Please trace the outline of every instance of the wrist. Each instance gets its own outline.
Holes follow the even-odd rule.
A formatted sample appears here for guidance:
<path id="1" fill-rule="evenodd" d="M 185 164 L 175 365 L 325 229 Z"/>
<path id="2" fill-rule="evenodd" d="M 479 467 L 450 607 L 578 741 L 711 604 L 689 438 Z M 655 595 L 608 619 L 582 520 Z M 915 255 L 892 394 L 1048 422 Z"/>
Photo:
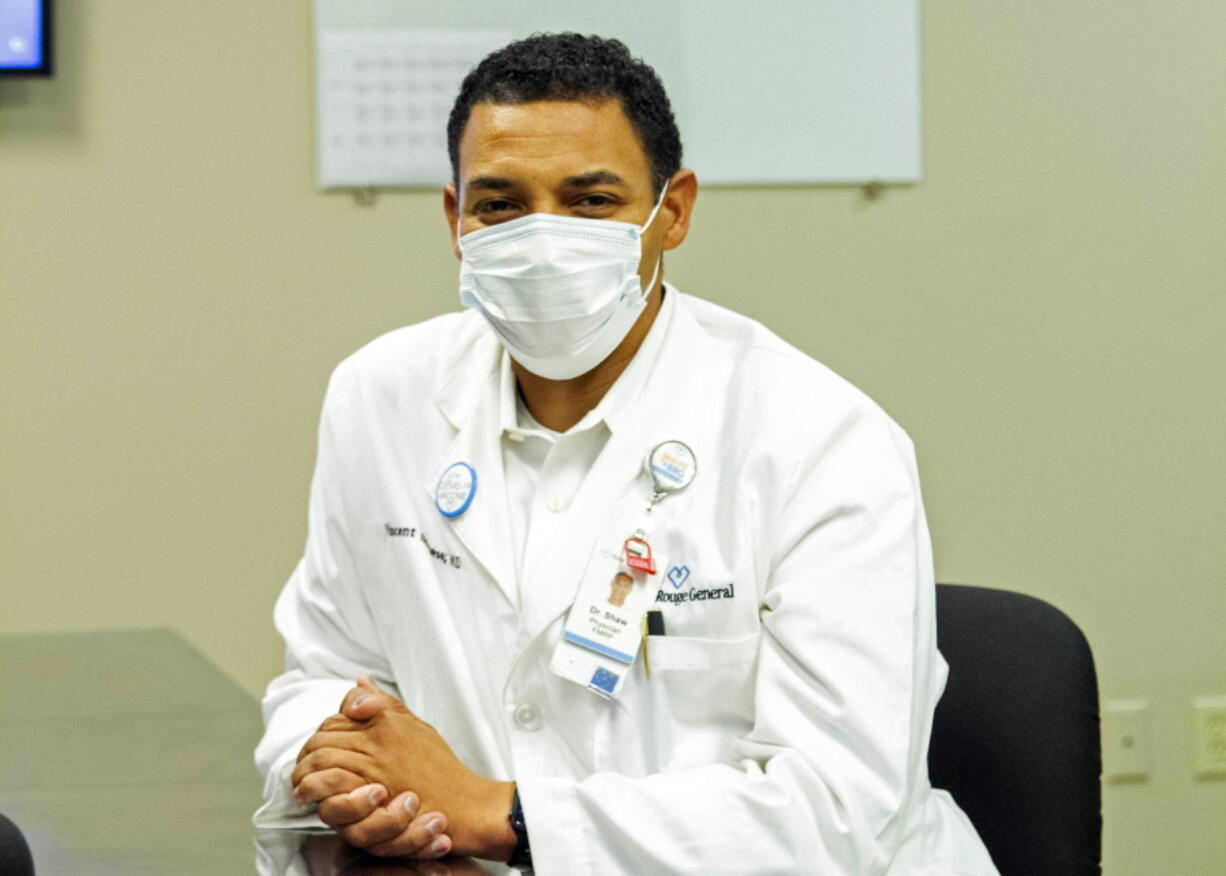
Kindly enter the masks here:
<path id="1" fill-rule="evenodd" d="M 463 842 L 453 834 L 453 840 L 457 840 L 455 853 L 477 857 L 487 860 L 502 862 L 508 861 L 516 847 L 517 837 L 508 820 L 508 814 L 511 810 L 516 788 L 515 783 L 488 780 L 488 786 L 483 789 L 470 826 L 471 836 Z"/>

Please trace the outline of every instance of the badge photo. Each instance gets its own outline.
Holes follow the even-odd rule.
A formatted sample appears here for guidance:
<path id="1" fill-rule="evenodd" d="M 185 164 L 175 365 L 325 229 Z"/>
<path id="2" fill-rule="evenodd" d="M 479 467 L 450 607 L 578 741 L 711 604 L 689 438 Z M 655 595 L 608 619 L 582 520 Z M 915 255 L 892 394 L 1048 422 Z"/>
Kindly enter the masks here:
<path id="1" fill-rule="evenodd" d="M 631 558 L 653 562 L 658 569 L 668 567 L 664 557 L 651 557 L 649 544 L 644 537 L 627 540 L 641 542 L 630 550 L 614 551 L 609 544 L 598 544 L 585 569 L 577 594 L 551 661 L 551 669 L 555 674 L 574 682 L 607 699 L 618 697 L 627 675 L 636 661 L 643 635 L 643 618 L 654 602 L 657 589 L 652 574 L 627 562 Z M 646 548 L 646 557 L 636 554 L 639 547 Z"/>

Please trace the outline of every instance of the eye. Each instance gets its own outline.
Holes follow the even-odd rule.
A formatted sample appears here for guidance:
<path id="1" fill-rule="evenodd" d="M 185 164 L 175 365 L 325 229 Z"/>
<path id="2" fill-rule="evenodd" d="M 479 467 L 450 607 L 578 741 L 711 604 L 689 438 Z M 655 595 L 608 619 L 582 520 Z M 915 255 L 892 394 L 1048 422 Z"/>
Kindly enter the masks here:
<path id="1" fill-rule="evenodd" d="M 482 223 L 488 225 L 504 222 L 521 215 L 522 211 L 519 205 L 514 201 L 509 199 L 496 197 L 480 201 L 472 209 L 472 213 Z"/>
<path id="2" fill-rule="evenodd" d="M 496 214 L 505 212 L 514 208 L 514 204 L 510 200 L 499 198 L 493 198 L 479 202 L 474 208 L 473 212 L 477 214 Z"/>
<path id="3" fill-rule="evenodd" d="M 618 199 L 608 193 L 594 192 L 580 196 L 572 202 L 571 209 L 576 213 L 586 216 L 606 217 L 614 211 L 622 204 Z"/>

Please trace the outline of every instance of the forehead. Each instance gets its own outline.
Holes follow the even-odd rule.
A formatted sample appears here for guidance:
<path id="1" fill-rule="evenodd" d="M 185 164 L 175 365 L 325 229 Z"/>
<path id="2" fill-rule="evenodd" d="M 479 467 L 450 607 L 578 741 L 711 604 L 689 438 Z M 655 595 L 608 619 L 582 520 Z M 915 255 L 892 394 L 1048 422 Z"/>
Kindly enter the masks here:
<path id="1" fill-rule="evenodd" d="M 561 101 L 543 101 L 515 104 L 478 103 L 474 105 L 459 144 L 459 180 L 487 175 L 545 182 L 586 172 L 596 167 L 612 170 L 628 181 L 650 184 L 649 162 L 631 123 L 623 111 L 620 100 L 616 98 L 597 102 Z"/>

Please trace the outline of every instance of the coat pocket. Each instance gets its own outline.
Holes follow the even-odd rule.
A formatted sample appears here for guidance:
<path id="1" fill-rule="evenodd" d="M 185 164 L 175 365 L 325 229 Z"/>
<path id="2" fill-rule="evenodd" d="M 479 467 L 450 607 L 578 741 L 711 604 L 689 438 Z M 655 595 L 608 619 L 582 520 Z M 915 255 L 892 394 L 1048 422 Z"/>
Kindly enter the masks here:
<path id="1" fill-rule="evenodd" d="M 650 636 L 647 643 L 648 655 L 653 675 L 658 672 L 707 671 L 721 673 L 733 673 L 756 662 L 762 633 L 756 632 L 734 639 L 717 639 L 686 636 Z"/>
<path id="2" fill-rule="evenodd" d="M 639 662 L 650 661 L 651 677 L 648 681 L 643 667 L 636 666 L 619 699 L 611 702 L 595 736 L 594 760 L 598 768 L 636 776 L 713 763 L 731 763 L 735 740 L 749 732 L 753 724 L 755 679 L 761 633 L 756 633 L 729 640 L 679 636 L 650 637 L 646 658 L 640 651 Z"/>

